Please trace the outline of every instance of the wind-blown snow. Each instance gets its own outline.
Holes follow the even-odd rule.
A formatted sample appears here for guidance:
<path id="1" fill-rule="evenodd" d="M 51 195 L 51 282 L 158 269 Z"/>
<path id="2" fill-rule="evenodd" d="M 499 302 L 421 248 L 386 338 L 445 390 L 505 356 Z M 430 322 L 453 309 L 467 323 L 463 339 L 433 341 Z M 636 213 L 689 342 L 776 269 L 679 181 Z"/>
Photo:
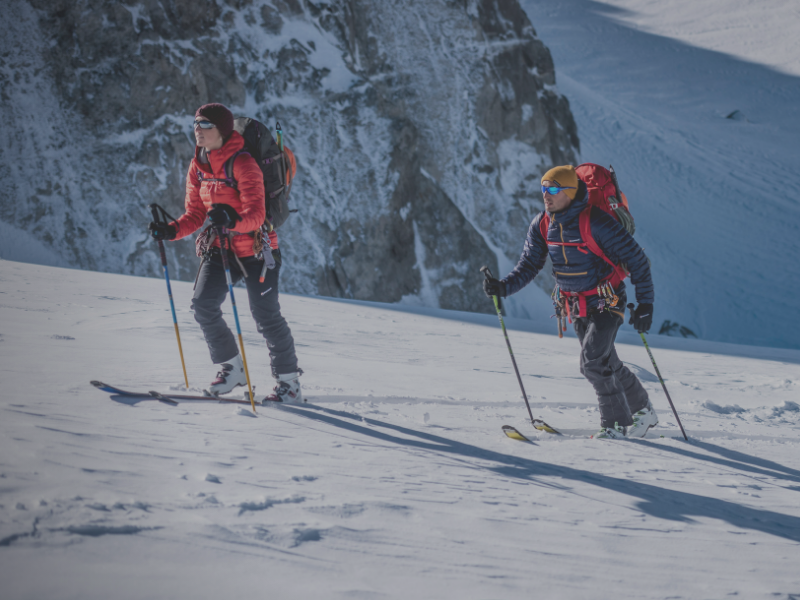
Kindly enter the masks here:
<path id="1" fill-rule="evenodd" d="M 101 379 L 124 388 L 180 390 L 183 380 L 164 281 L 48 267 L 0 260 L 0 364 L 3 370 L 0 417 L 0 575 L 4 598 L 217 598 L 221 597 L 320 598 L 588 598 L 601 593 L 618 598 L 791 598 L 800 593 L 797 557 L 800 549 L 799 352 L 650 336 L 654 354 L 691 440 L 684 442 L 638 336 L 624 332 L 618 350 L 652 395 L 661 423 L 645 440 L 617 442 L 539 435 L 530 427 L 498 322 L 494 316 L 284 295 L 281 304 L 296 339 L 307 405 L 260 407 L 255 414 L 239 405 L 135 403 L 93 389 L 88 380 Z M 508 318 L 509 334 L 534 413 L 556 426 L 587 432 L 599 426 L 593 391 L 578 371 L 576 338 L 557 339 L 547 318 L 536 321 Z M 197 391 L 214 376 L 203 338 L 189 311 L 192 283 L 172 282 L 190 385 Z M 270 383 L 266 349 L 249 318 L 243 290 L 238 290 L 249 368 L 259 393 Z M 502 424 L 513 424 L 535 441 L 528 445 L 503 437 Z"/>

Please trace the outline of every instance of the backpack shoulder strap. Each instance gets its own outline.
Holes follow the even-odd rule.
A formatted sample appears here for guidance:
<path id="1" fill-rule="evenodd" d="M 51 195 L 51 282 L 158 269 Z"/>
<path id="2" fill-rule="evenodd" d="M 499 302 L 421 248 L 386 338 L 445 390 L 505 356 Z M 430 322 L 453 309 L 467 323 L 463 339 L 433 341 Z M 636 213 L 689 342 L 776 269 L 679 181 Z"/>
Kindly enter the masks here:
<path id="1" fill-rule="evenodd" d="M 625 270 L 620 266 L 613 263 L 597 243 L 591 231 L 591 212 L 593 207 L 590 205 L 579 214 L 579 227 L 582 241 L 591 252 L 601 258 L 613 268 L 615 274 L 623 280 L 627 274 Z"/>
<path id="2" fill-rule="evenodd" d="M 544 211 L 539 226 L 540 233 L 545 242 L 547 242 L 547 232 L 549 228 L 549 223 L 550 221 L 549 216 L 546 211 Z"/>
<path id="3" fill-rule="evenodd" d="M 602 258 L 608 263 L 613 265 L 595 240 L 591 231 L 591 212 L 592 206 L 590 205 L 585 208 L 579 215 L 579 227 L 582 241 L 586 244 L 587 248 L 594 254 Z"/>
<path id="4" fill-rule="evenodd" d="M 226 161 L 223 166 L 226 178 L 225 181 L 226 185 L 235 189 L 238 189 L 238 185 L 234 175 L 234 171 L 233 169 L 236 158 L 243 154 L 250 156 L 250 153 L 246 150 L 241 150 L 237 152 Z"/>

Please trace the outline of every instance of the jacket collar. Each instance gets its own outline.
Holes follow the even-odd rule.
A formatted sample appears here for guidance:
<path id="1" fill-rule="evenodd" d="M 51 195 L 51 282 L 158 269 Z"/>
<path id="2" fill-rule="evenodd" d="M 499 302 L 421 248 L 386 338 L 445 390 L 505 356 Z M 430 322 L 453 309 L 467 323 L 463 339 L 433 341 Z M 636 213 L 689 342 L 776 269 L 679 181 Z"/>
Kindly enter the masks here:
<path id="1" fill-rule="evenodd" d="M 234 131 L 221 148 L 208 152 L 204 148 L 196 147 L 195 154 L 195 158 L 201 169 L 215 174 L 224 172 L 224 165 L 226 161 L 236 153 L 244 148 L 244 140 L 238 132 Z"/>
<path id="2" fill-rule="evenodd" d="M 588 197 L 587 188 L 584 182 L 580 180 L 579 181 L 578 187 L 575 198 L 565 210 L 555 213 L 549 213 L 551 217 L 553 217 L 559 222 L 563 224 L 573 219 L 577 219 L 581 212 L 585 209 L 588 204 Z"/>

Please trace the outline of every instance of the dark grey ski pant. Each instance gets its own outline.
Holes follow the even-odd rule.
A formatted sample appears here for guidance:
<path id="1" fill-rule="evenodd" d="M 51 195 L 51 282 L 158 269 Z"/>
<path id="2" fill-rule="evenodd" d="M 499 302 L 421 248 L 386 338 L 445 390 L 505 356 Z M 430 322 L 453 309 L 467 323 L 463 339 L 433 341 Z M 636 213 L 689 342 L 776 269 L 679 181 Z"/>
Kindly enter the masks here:
<path id="1" fill-rule="evenodd" d="M 629 426 L 633 424 L 632 414 L 644 408 L 648 401 L 648 394 L 638 379 L 622 362 L 617 355 L 614 344 L 617 332 L 625 317 L 609 310 L 574 319 L 575 332 L 581 342 L 580 371 L 593 386 L 598 398 L 602 427 L 613 427 L 616 422 L 621 426 Z M 625 306 L 624 293 L 620 298 L 620 305 Z"/>
<path id="2" fill-rule="evenodd" d="M 264 262 L 254 257 L 239 258 L 247 273 L 245 280 L 251 312 L 259 331 L 265 339 L 269 352 L 273 375 L 297 372 L 298 368 L 293 338 L 289 326 L 280 311 L 278 288 L 280 256 L 276 250 L 276 267 L 267 271 L 264 283 L 258 282 Z M 224 320 L 221 306 L 229 292 L 221 256 L 217 250 L 202 265 L 199 272 L 192 304 L 196 320 L 202 328 L 211 356 L 212 362 L 216 364 L 223 363 L 240 353 L 236 339 Z M 244 277 L 236 259 L 228 260 L 234 285 Z M 241 300 L 237 305 L 241 320 Z"/>

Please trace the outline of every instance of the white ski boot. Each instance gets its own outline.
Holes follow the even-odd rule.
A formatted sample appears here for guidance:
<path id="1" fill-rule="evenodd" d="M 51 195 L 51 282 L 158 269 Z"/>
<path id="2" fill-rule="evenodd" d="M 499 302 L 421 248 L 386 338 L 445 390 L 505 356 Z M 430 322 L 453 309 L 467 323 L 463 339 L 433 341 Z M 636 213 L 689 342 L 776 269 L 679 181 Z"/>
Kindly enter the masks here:
<path id="1" fill-rule="evenodd" d="M 246 386 L 247 382 L 242 359 L 239 353 L 235 357 L 219 365 L 221 370 L 217 373 L 217 377 L 205 392 L 209 395 L 217 396 L 228 393 L 238 386 Z"/>
<path id="2" fill-rule="evenodd" d="M 613 427 L 604 427 L 597 433 L 592 436 L 595 439 L 626 439 L 627 427 L 620 427 L 617 422 Z"/>
<path id="3" fill-rule="evenodd" d="M 296 372 L 276 375 L 277 384 L 274 388 L 272 393 L 264 399 L 264 402 L 279 402 L 297 404 L 305 402 L 304 401 L 299 381 L 299 376 L 303 374 L 301 369 Z"/>
<path id="4" fill-rule="evenodd" d="M 648 430 L 658 424 L 658 418 L 649 399 L 647 406 L 633 415 L 633 424 L 628 430 L 627 437 L 644 438 Z"/>

